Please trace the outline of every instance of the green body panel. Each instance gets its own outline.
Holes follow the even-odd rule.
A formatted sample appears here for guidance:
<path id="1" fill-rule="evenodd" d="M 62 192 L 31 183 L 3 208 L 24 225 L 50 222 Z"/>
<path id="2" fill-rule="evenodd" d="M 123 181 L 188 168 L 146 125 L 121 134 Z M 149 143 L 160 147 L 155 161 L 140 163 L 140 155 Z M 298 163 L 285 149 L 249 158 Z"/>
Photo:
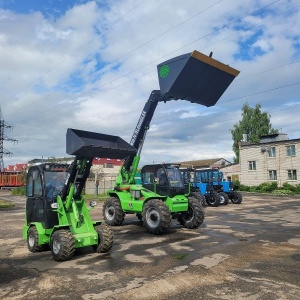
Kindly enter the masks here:
<path id="1" fill-rule="evenodd" d="M 161 199 L 166 204 L 169 209 L 171 213 L 184 212 L 188 211 L 188 198 L 184 195 L 177 195 L 173 197 L 168 197 L 162 196 L 144 188 L 139 184 L 129 184 L 127 185 L 121 185 L 118 190 L 111 190 L 107 191 L 107 195 L 114 197 L 117 197 L 120 201 L 122 209 L 125 213 L 142 213 L 144 205 L 148 200 L 153 199 Z"/>
<path id="2" fill-rule="evenodd" d="M 35 226 L 38 232 L 38 244 L 41 245 L 45 244 L 49 244 L 50 240 L 50 237 L 53 230 L 51 229 L 45 229 L 42 224 L 42 223 L 37 222 L 33 222 L 28 225 L 24 225 L 23 228 L 23 238 L 26 239 L 27 239 L 27 235 L 28 231 L 31 226 Z"/>
<path id="3" fill-rule="evenodd" d="M 71 188 L 69 196 L 72 198 L 67 200 L 69 203 L 69 207 L 68 211 L 59 195 L 57 198 L 58 208 L 52 210 L 57 212 L 58 218 L 58 224 L 50 229 L 45 229 L 42 223 L 38 222 L 34 222 L 29 224 L 28 225 L 26 219 L 23 229 L 23 238 L 27 240 L 27 235 L 28 231 L 31 226 L 36 226 L 38 233 L 38 243 L 41 245 L 50 243 L 51 237 L 54 231 L 65 228 L 71 231 L 74 237 L 75 243 L 75 248 L 77 248 L 94 245 L 98 245 L 98 235 L 94 228 L 95 225 L 101 224 L 101 221 L 92 221 L 89 211 L 85 202 L 83 198 L 78 200 L 74 200 L 70 194 L 74 193 L 74 189 Z"/>

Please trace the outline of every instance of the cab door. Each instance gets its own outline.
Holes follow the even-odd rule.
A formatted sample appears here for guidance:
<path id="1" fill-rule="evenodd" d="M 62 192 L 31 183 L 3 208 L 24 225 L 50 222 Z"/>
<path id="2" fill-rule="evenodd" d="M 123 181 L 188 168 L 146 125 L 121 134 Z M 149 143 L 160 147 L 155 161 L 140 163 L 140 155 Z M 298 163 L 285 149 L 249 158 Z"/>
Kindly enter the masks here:
<path id="1" fill-rule="evenodd" d="M 27 224 L 34 222 L 43 222 L 45 218 L 45 212 L 43 195 L 42 182 L 42 176 L 41 172 L 38 167 L 33 167 L 29 169 L 27 177 L 26 196 L 27 196 L 26 205 L 26 210 Z"/>

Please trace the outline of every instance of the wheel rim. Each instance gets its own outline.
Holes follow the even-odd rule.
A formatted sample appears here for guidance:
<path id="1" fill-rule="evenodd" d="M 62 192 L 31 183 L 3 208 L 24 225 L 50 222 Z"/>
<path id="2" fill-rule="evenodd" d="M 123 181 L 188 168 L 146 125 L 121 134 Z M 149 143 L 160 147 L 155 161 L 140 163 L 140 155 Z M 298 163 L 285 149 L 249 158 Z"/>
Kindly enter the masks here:
<path id="1" fill-rule="evenodd" d="M 106 219 L 111 221 L 112 220 L 114 219 L 115 213 L 115 208 L 112 206 L 107 206 L 105 209 L 105 215 Z"/>
<path id="2" fill-rule="evenodd" d="M 30 247 L 33 247 L 35 243 L 35 239 L 33 234 L 31 232 L 28 237 L 28 243 Z"/>
<path id="3" fill-rule="evenodd" d="M 146 212 L 146 219 L 147 223 L 151 228 L 155 228 L 159 225 L 160 221 L 160 217 L 158 211 L 154 208 L 148 208 Z"/>
<path id="4" fill-rule="evenodd" d="M 61 246 L 60 242 L 55 238 L 53 240 L 52 249 L 54 254 L 58 254 L 60 250 Z"/>
<path id="5" fill-rule="evenodd" d="M 225 202 L 225 197 L 223 195 L 219 195 L 220 199 L 220 204 L 226 203 Z"/>
<path id="6" fill-rule="evenodd" d="M 192 221 L 194 217 L 194 210 L 189 206 L 188 210 L 184 216 L 184 220 L 187 221 Z"/>

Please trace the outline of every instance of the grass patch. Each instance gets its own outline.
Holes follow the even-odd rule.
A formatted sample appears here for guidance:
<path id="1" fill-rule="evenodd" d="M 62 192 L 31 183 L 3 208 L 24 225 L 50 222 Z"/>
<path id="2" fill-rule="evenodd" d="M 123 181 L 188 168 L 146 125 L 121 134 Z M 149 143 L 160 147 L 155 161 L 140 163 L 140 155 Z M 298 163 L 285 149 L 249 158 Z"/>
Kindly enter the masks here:
<path id="1" fill-rule="evenodd" d="M 184 253 L 181 253 L 177 254 L 173 254 L 172 257 L 177 260 L 181 260 L 185 258 L 185 256 L 186 258 L 188 254 Z"/>
<path id="2" fill-rule="evenodd" d="M 97 196 L 96 196 L 92 194 L 85 194 L 84 196 L 83 194 L 83 199 L 84 197 L 85 201 L 95 200 L 99 202 L 103 201 L 107 198 L 109 197 L 105 194 L 101 194 Z"/>
<path id="3" fill-rule="evenodd" d="M 15 206 L 13 203 L 3 200 L 0 199 L 0 209 L 5 208 L 14 208 Z"/>

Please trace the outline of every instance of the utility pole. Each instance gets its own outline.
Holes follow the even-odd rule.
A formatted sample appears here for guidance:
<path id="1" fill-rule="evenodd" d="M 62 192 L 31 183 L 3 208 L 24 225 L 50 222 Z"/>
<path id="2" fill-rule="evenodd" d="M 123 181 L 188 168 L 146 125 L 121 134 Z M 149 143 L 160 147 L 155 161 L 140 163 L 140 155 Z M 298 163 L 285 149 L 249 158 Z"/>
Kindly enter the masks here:
<path id="1" fill-rule="evenodd" d="M 4 148 L 4 141 L 10 141 L 15 143 L 18 142 L 16 139 L 13 139 L 5 135 L 4 132 L 5 129 L 9 129 L 12 130 L 13 128 L 13 126 L 8 125 L 3 119 L 1 107 L 0 108 L 0 170 L 1 172 L 4 167 L 3 155 L 7 155 L 11 156 L 13 153 L 5 149 Z"/>

